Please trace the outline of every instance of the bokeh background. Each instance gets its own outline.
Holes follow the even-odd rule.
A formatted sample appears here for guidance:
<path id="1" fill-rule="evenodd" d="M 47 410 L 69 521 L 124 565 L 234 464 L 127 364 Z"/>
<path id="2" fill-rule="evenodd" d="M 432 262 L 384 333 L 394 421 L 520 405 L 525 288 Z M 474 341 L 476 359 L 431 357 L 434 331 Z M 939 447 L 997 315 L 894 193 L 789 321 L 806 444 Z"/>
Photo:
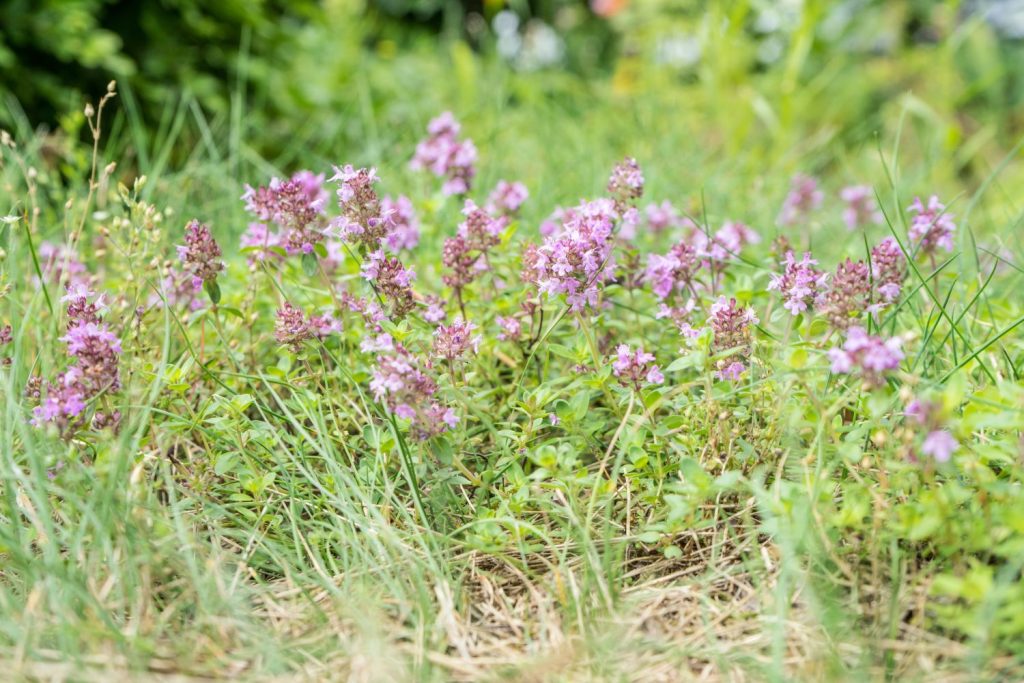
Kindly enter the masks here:
<path id="1" fill-rule="evenodd" d="M 0 121 L 10 127 L 21 119 L 74 134 L 82 101 L 116 77 L 135 114 L 154 127 L 183 106 L 199 106 L 212 121 L 228 118 L 242 96 L 250 123 L 265 132 L 260 143 L 270 149 L 293 137 L 291 122 L 301 118 L 321 127 L 310 139 L 339 146 L 363 132 L 323 123 L 355 107 L 371 106 L 399 118 L 402 100 L 411 93 L 444 104 L 452 89 L 468 89 L 474 61 L 532 77 L 518 98 L 573 96 L 573 89 L 605 81 L 624 98 L 666 91 L 678 96 L 699 97 L 699 89 L 751 88 L 738 96 L 755 104 L 757 99 L 806 89 L 819 105 L 818 117 L 846 125 L 851 136 L 863 136 L 874 127 L 880 103 L 897 91 L 937 92 L 959 115 L 977 117 L 1018 108 L 999 132 L 1011 134 L 1020 125 L 1019 108 L 1024 92 L 1024 3 L 1019 0 L 969 0 L 957 3 L 926 0 L 741 0 L 726 2 L 680 0 L 222 0 L 3 0 L 0 27 L 0 79 L 4 100 Z M 858 67 L 855 99 L 838 77 L 852 64 Z M 842 95 L 843 112 L 831 111 L 831 95 Z M 769 129 L 772 117 L 765 115 L 757 125 Z M 374 78 L 384 69 L 392 79 Z M 372 102 L 361 101 L 372 88 Z"/>
<path id="2" fill-rule="evenodd" d="M 1024 0 L 733 0 L 707 3 L 688 0 L 222 0 L 0 0 L 0 126 L 32 144 L 72 184 L 87 177 L 92 147 L 82 107 L 116 77 L 120 99 L 103 123 L 102 158 L 117 161 L 121 180 L 146 174 L 178 210 L 197 204 L 226 231 L 242 230 L 236 201 L 240 184 L 305 167 L 322 171 L 339 162 L 373 165 L 403 185 L 413 181 L 405 165 L 429 118 L 451 109 L 482 152 L 481 185 L 506 177 L 523 179 L 536 200 L 524 218 L 537 223 L 548 207 L 597 193 L 610 166 L 627 153 L 642 161 L 652 193 L 670 197 L 701 192 L 712 207 L 738 195 L 760 192 L 781 199 L 794 172 L 808 172 L 850 183 L 884 176 L 887 161 L 913 160 L 900 184 L 909 191 L 977 189 L 1003 162 L 1024 129 Z M 1010 185 L 1021 180 L 1014 163 L 1000 177 Z"/>

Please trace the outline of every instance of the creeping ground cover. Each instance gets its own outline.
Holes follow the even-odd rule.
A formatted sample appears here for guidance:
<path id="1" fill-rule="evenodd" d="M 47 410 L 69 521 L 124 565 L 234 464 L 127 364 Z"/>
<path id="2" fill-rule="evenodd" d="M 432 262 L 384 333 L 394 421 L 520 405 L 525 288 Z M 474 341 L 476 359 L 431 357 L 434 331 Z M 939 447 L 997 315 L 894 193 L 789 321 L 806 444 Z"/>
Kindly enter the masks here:
<path id="1" fill-rule="evenodd" d="M 949 158 L 907 108 L 867 146 L 818 141 L 804 153 L 694 152 L 720 143 L 686 131 L 666 134 L 679 110 L 572 95 L 610 113 L 573 129 L 583 107 L 532 127 L 523 102 L 500 131 L 497 105 L 388 110 L 385 123 L 401 131 L 354 139 L 341 159 L 298 152 L 270 162 L 238 139 L 224 143 L 196 112 L 200 141 L 180 168 L 166 158 L 147 176 L 114 83 L 81 114 L 89 145 L 54 155 L 51 138 L 3 132 L 0 251 L 0 654 L 8 674 L 28 680 L 1014 680 L 1024 675 L 1024 382 L 1019 144 L 985 157 L 983 174 Z M 385 128 L 370 112 L 360 125 Z"/>

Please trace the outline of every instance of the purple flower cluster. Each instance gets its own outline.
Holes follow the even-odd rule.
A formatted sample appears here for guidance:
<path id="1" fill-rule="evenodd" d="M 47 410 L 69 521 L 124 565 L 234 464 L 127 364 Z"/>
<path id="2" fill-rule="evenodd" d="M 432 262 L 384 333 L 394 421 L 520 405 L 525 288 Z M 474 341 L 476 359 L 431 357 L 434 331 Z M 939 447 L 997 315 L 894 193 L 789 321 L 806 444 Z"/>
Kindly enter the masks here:
<path id="1" fill-rule="evenodd" d="M 305 342 L 315 339 L 321 339 L 332 333 L 340 332 L 341 328 L 340 323 L 329 314 L 308 316 L 300 309 L 286 301 L 282 307 L 277 310 L 275 325 L 275 338 L 279 343 L 289 346 L 293 352 L 298 352 Z"/>
<path id="2" fill-rule="evenodd" d="M 386 238 L 391 228 L 391 215 L 383 210 L 382 204 L 373 186 L 379 179 L 374 168 L 362 168 L 356 169 L 349 164 L 342 167 L 335 167 L 335 174 L 330 180 L 338 182 L 337 195 L 340 215 L 331 221 L 331 226 L 344 241 L 358 244 L 369 251 L 379 248 L 381 241 Z"/>
<path id="3" fill-rule="evenodd" d="M 184 268 L 191 276 L 191 282 L 194 289 L 198 290 L 206 283 L 214 283 L 220 271 L 224 270 L 225 266 L 221 258 L 221 249 L 213 237 L 208 227 L 194 219 L 185 227 L 185 245 L 178 245 L 177 250 L 178 256 Z"/>
<path id="4" fill-rule="evenodd" d="M 665 200 L 659 204 L 655 203 L 650 204 L 645 208 L 645 213 L 649 230 L 653 233 L 660 233 L 672 229 L 687 227 L 694 227 L 690 220 L 682 216 L 669 200 Z"/>
<path id="5" fill-rule="evenodd" d="M 450 112 L 445 112 L 428 123 L 428 137 L 418 144 L 413 158 L 410 164 L 411 168 L 418 170 L 426 169 L 438 177 L 446 179 L 441 189 L 444 195 L 465 194 L 469 192 L 472 180 L 476 173 L 475 164 L 477 157 L 477 151 L 472 140 L 459 140 L 460 125 Z"/>
<path id="6" fill-rule="evenodd" d="M 923 204 L 920 198 L 916 197 L 913 203 L 907 210 L 914 214 L 909 229 L 909 236 L 912 242 L 916 242 L 922 252 L 929 255 L 935 252 L 937 248 L 941 248 L 951 253 L 954 247 L 953 240 L 956 226 L 953 220 L 953 216 L 945 212 L 946 206 L 940 202 L 936 195 L 932 195 L 929 199 L 927 206 Z"/>
<path id="7" fill-rule="evenodd" d="M 312 253 L 316 244 L 323 240 L 323 213 L 328 195 L 323 187 L 324 176 L 301 170 L 287 180 L 272 178 L 268 186 L 255 189 L 248 185 L 242 197 L 248 210 L 261 221 L 269 221 L 275 223 L 283 233 L 283 237 L 278 236 L 276 242 L 284 246 L 288 254 Z"/>
<path id="8" fill-rule="evenodd" d="M 512 316 L 496 316 L 495 321 L 501 330 L 497 336 L 497 340 L 508 341 L 518 341 L 522 335 L 522 324 L 519 318 Z"/>
<path id="9" fill-rule="evenodd" d="M 445 307 L 446 301 L 435 295 L 426 295 L 424 298 L 424 309 L 422 316 L 426 321 L 431 323 L 436 324 L 445 319 L 446 315 Z"/>
<path id="10" fill-rule="evenodd" d="M 402 318 L 415 307 L 415 303 L 411 285 L 416 273 L 411 269 L 405 267 L 398 257 L 386 255 L 382 248 L 368 254 L 361 268 L 361 274 L 368 281 L 373 283 L 380 295 L 388 301 L 391 309 L 391 314 L 396 318 Z"/>
<path id="11" fill-rule="evenodd" d="M 696 248 L 684 242 L 679 242 L 671 248 L 667 255 L 649 254 L 644 279 L 651 287 L 656 297 L 661 301 L 667 299 L 673 292 L 687 290 L 694 291 L 693 280 L 701 265 L 701 257 Z"/>
<path id="12" fill-rule="evenodd" d="M 470 349 L 477 354 L 481 338 L 478 334 L 474 337 L 473 333 L 478 326 L 459 317 L 450 325 L 439 325 L 435 330 L 434 334 L 433 353 L 437 357 L 451 362 L 461 357 Z"/>
<path id="13" fill-rule="evenodd" d="M 758 323 L 758 319 L 752 308 L 740 306 L 735 298 L 727 298 L 723 296 L 718 298 L 709 310 L 708 325 L 712 332 L 711 352 L 718 355 L 728 352 L 726 356 L 716 361 L 716 376 L 724 380 L 737 380 L 746 369 L 745 361 L 753 352 L 753 326 Z"/>
<path id="14" fill-rule="evenodd" d="M 788 251 L 785 257 L 783 274 L 774 274 L 768 286 L 768 290 L 780 292 L 785 300 L 784 307 L 794 315 L 798 314 L 806 310 L 815 303 L 820 293 L 824 289 L 828 275 L 815 268 L 817 261 L 813 259 L 809 253 L 805 253 L 801 260 L 797 261 L 792 251 Z"/>
<path id="15" fill-rule="evenodd" d="M 454 427 L 459 421 L 453 410 L 442 405 L 434 398 L 438 388 L 434 379 L 426 374 L 414 356 L 402 345 L 393 341 L 388 335 L 382 335 L 376 345 L 377 355 L 370 386 L 376 401 L 385 404 L 389 411 L 396 416 L 410 421 L 410 429 L 416 439 L 425 440 Z M 424 369 L 430 370 L 429 362 Z"/>
<path id="16" fill-rule="evenodd" d="M 627 157 L 613 168 L 607 186 L 607 191 L 614 201 L 620 214 L 624 213 L 626 207 L 635 203 L 643 194 L 645 180 L 638 163 L 634 158 Z"/>
<path id="17" fill-rule="evenodd" d="M 920 447 L 921 454 L 934 458 L 937 462 L 947 462 L 959 447 L 959 443 L 945 427 L 940 404 L 931 401 L 914 399 L 907 407 L 905 411 L 906 417 L 919 426 L 925 434 Z"/>
<path id="18" fill-rule="evenodd" d="M 862 261 L 855 262 L 848 258 L 839 264 L 826 292 L 820 298 L 819 304 L 822 312 L 835 329 L 846 330 L 869 306 L 872 285 L 869 267 Z"/>
<path id="19" fill-rule="evenodd" d="M 87 402 L 106 392 L 115 392 L 120 388 L 119 357 L 122 349 L 119 339 L 98 317 L 104 309 L 102 299 L 80 284 L 71 289 L 63 299 L 67 304 L 68 323 L 66 335 L 60 339 L 65 342 L 73 363 L 52 382 L 39 382 L 31 392 L 40 398 L 40 403 L 34 410 L 33 425 L 40 426 L 47 422 L 56 424 L 63 435 L 69 436 L 84 424 L 84 413 Z M 115 412 L 101 418 L 100 423 L 116 425 L 120 416 Z"/>
<path id="20" fill-rule="evenodd" d="M 872 187 L 863 185 L 844 187 L 840 192 L 840 199 L 847 204 L 843 212 L 843 219 L 848 229 L 853 230 L 873 224 L 882 224 L 884 217 L 877 204 Z"/>
<path id="21" fill-rule="evenodd" d="M 873 284 L 877 294 L 874 298 L 873 310 L 877 310 L 894 301 L 900 296 L 903 282 L 906 276 L 907 264 L 906 256 L 894 238 L 890 237 L 884 239 L 871 250 L 871 268 Z"/>
<path id="22" fill-rule="evenodd" d="M 792 178 L 790 191 L 784 201 L 778 221 L 780 225 L 789 226 L 807 218 L 810 213 L 821 205 L 825 194 L 818 188 L 818 184 L 815 178 L 802 174 L 798 174 Z"/>
<path id="23" fill-rule="evenodd" d="M 570 213 L 560 232 L 546 238 L 542 245 L 524 254 L 524 267 L 528 267 L 530 280 L 536 283 L 540 292 L 553 296 L 564 295 L 568 304 L 573 312 L 580 312 L 588 306 L 597 307 L 600 285 L 613 277 L 614 269 L 613 244 L 614 214 L 606 199 L 592 202 L 584 202 Z"/>
<path id="24" fill-rule="evenodd" d="M 868 387 L 878 387 L 884 385 L 884 373 L 897 369 L 904 356 L 901 350 L 901 340 L 897 337 L 884 340 L 878 336 L 868 335 L 863 327 L 855 326 L 849 329 L 847 339 L 843 345 L 829 350 L 832 372 L 839 374 L 851 374 L 858 372 Z"/>
<path id="25" fill-rule="evenodd" d="M 392 253 L 397 253 L 403 250 L 412 250 L 418 245 L 420 238 L 420 223 L 410 199 L 404 195 L 396 198 L 385 197 L 381 201 L 381 214 L 388 217 L 390 224 L 390 229 L 385 238 L 385 244 Z"/>
<path id="26" fill-rule="evenodd" d="M 152 294 L 147 301 L 150 306 L 161 307 L 165 304 L 173 308 L 184 304 L 190 311 L 202 310 L 205 306 L 205 302 L 194 287 L 192 279 L 187 272 L 179 271 L 172 266 L 167 269 L 167 273 L 161 282 L 161 292 Z"/>
<path id="27" fill-rule="evenodd" d="M 44 241 L 39 246 L 38 253 L 41 271 L 44 277 L 54 283 L 63 283 L 68 286 L 89 284 L 89 276 L 86 267 L 72 250 L 65 245 Z"/>
<path id="28" fill-rule="evenodd" d="M 726 221 L 710 240 L 701 230 L 694 233 L 694 240 L 698 247 L 713 261 L 724 262 L 741 252 L 746 246 L 761 243 L 761 237 L 756 231 L 744 223 L 733 221 Z"/>
<path id="29" fill-rule="evenodd" d="M 511 216 L 517 214 L 523 204 L 528 198 L 529 194 L 525 185 L 519 182 L 509 182 L 501 179 L 489 196 L 485 207 L 487 212 L 493 215 L 500 215 Z"/>
<path id="30" fill-rule="evenodd" d="M 476 279 L 479 275 L 489 269 L 487 254 L 492 248 L 500 243 L 500 235 L 507 226 L 509 219 L 505 216 L 496 217 L 479 207 L 471 200 L 466 200 L 462 213 L 466 218 L 459 226 L 456 236 L 445 239 L 442 251 L 442 265 L 448 270 L 442 277 L 444 283 L 456 291 L 457 296 L 461 296 L 461 290 Z"/>
<path id="31" fill-rule="evenodd" d="M 278 249 L 284 250 L 284 245 L 281 234 L 270 230 L 266 223 L 252 222 L 240 238 L 240 247 L 247 252 L 249 264 L 261 261 L 271 261 L 281 258 L 281 254 Z"/>
<path id="32" fill-rule="evenodd" d="M 635 352 L 626 344 L 620 344 L 616 349 L 616 357 L 612 364 L 613 373 L 623 385 L 638 391 L 647 384 L 660 384 L 664 383 L 664 377 L 658 365 L 654 364 L 655 356 L 644 351 L 640 346 Z"/>

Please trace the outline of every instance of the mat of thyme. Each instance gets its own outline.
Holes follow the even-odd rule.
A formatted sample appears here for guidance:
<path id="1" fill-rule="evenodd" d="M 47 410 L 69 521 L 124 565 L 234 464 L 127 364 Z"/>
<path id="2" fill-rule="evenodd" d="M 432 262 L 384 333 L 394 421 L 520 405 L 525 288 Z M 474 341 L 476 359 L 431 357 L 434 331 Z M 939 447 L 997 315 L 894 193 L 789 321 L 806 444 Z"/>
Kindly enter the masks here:
<path id="1" fill-rule="evenodd" d="M 450 111 L 419 120 L 417 144 L 391 146 L 385 170 L 346 162 L 250 173 L 248 184 L 212 180 L 204 198 L 171 211 L 160 200 L 203 180 L 201 173 L 126 181 L 101 150 L 102 122 L 120 101 L 114 84 L 84 115 L 96 141 L 83 188 L 65 187 L 38 143 L 2 136 L 7 215 L 2 226 L 3 525 L 0 529 L 4 658 L 31 680 L 103 680 L 294 675 L 309 680 L 479 680 L 495 676 L 526 680 L 841 680 L 994 680 L 1020 677 L 1024 630 L 1024 473 L 1019 188 L 995 180 L 943 192 L 900 171 L 898 138 L 867 151 L 874 174 L 801 168 L 779 180 L 747 172 L 725 190 L 649 183 L 644 158 L 601 151 L 592 194 L 579 199 L 519 177 L 496 178 L 489 144 L 474 140 Z M 986 194 L 1003 194 L 995 209 L 977 210 Z"/>

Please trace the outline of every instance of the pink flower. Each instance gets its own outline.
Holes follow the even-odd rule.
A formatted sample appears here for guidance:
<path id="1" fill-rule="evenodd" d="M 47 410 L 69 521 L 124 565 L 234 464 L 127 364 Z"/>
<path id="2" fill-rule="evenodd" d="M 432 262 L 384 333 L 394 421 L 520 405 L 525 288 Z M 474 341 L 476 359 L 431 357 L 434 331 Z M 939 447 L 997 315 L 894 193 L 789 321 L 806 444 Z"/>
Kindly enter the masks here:
<path id="1" fill-rule="evenodd" d="M 191 275 L 194 290 L 199 290 L 206 282 L 215 282 L 219 272 L 225 269 L 224 263 L 221 259 L 221 249 L 214 239 L 208 227 L 197 220 L 192 220 L 185 228 L 185 245 L 177 246 L 178 256 L 184 267 Z"/>
<path id="2" fill-rule="evenodd" d="M 607 185 L 607 191 L 615 202 L 619 212 L 622 213 L 627 205 L 642 197 L 644 186 L 644 177 L 636 160 L 631 157 L 626 157 L 614 167 Z"/>
<path id="3" fill-rule="evenodd" d="M 410 422 L 410 430 L 415 439 L 426 440 L 456 426 L 459 418 L 451 408 L 442 405 L 436 400 L 437 384 L 427 373 L 431 368 L 429 362 L 423 363 L 400 344 L 394 343 L 377 355 L 370 384 L 370 388 L 376 401 L 383 404 L 395 415 Z"/>
<path id="4" fill-rule="evenodd" d="M 31 381 L 27 394 L 40 399 L 39 405 L 34 409 L 32 424 L 39 427 L 48 422 L 55 423 L 66 438 L 87 423 L 84 414 L 87 402 L 105 392 L 115 392 L 120 388 L 119 355 L 122 351 L 120 339 L 98 318 L 104 308 L 100 297 L 94 302 L 89 301 L 95 294 L 79 283 L 71 286 L 63 299 L 67 304 L 68 323 L 66 336 L 61 337 L 73 362 L 51 382 L 44 382 L 41 377 Z"/>
<path id="5" fill-rule="evenodd" d="M 917 431 L 925 434 L 921 444 L 920 451 L 925 455 L 932 457 L 939 462 L 947 462 L 960 445 L 945 427 L 945 420 L 941 404 L 927 399 L 914 399 L 907 405 L 904 414 L 910 422 L 917 426 Z"/>
<path id="6" fill-rule="evenodd" d="M 730 378 L 735 379 L 737 373 L 745 369 L 742 360 L 748 358 L 753 353 L 753 326 L 758 323 L 758 319 L 752 308 L 740 306 L 735 298 L 728 299 L 723 296 L 710 306 L 708 324 L 713 334 L 711 350 L 715 355 L 726 354 L 724 358 L 719 359 L 716 364 L 717 374 L 722 379 Z M 736 364 L 741 366 L 738 370 Z"/>
<path id="7" fill-rule="evenodd" d="M 323 175 L 316 175 L 309 171 L 300 171 L 287 180 L 272 178 L 268 186 L 255 189 L 248 185 L 242 197 L 248 210 L 261 221 L 270 221 L 278 225 L 284 234 L 281 243 L 289 254 L 302 253 L 312 253 L 315 244 L 322 240 L 322 223 L 327 194 L 323 187 Z"/>
<path id="8" fill-rule="evenodd" d="M 843 213 L 843 217 L 848 229 L 852 230 L 872 224 L 881 224 L 884 219 L 875 199 L 871 186 L 858 185 L 845 187 L 840 192 L 840 197 L 847 205 Z"/>
<path id="9" fill-rule="evenodd" d="M 477 329 L 475 324 L 465 321 L 460 316 L 450 325 L 440 325 L 435 329 L 433 351 L 435 355 L 450 362 L 462 357 L 471 347 L 474 353 L 478 352 L 479 344 L 481 339 L 479 335 L 474 336 L 473 332 Z"/>
<path id="10" fill-rule="evenodd" d="M 816 300 L 819 294 L 819 290 L 823 289 L 827 280 L 827 275 L 813 267 L 818 263 L 806 252 L 801 261 L 796 261 L 793 251 L 786 252 L 784 263 L 784 273 L 773 275 L 767 290 L 779 291 L 785 299 L 784 307 L 794 315 L 798 314 L 808 309 Z"/>
<path id="11" fill-rule="evenodd" d="M 847 339 L 843 346 L 830 349 L 831 371 L 838 374 L 851 374 L 858 371 L 867 385 L 876 387 L 884 384 L 884 374 L 897 369 L 904 356 L 902 352 L 900 339 L 896 337 L 884 341 L 880 337 L 868 335 L 862 327 L 854 326 L 849 329 Z"/>
<path id="12" fill-rule="evenodd" d="M 280 233 L 271 231 L 265 223 L 257 222 L 252 222 L 240 239 L 240 247 L 248 253 L 248 260 L 250 264 L 258 261 L 271 260 L 281 258 L 280 254 L 274 251 L 274 248 L 283 248 L 283 240 Z"/>
<path id="13" fill-rule="evenodd" d="M 446 179 L 441 189 L 445 195 L 466 194 L 476 173 L 475 165 L 477 154 L 474 144 L 469 140 L 458 140 L 460 126 L 450 112 L 444 112 L 428 124 L 428 137 L 418 144 L 410 167 L 417 170 L 424 169 L 428 170 L 438 177 Z"/>
<path id="14" fill-rule="evenodd" d="M 349 164 L 342 167 L 335 167 L 335 174 L 330 180 L 338 182 L 337 196 L 341 215 L 331 221 L 331 227 L 342 240 L 359 245 L 368 250 L 379 249 L 382 240 L 386 238 L 392 229 L 392 213 L 385 209 L 373 186 L 379 179 L 374 168 L 364 168 L 356 169 Z"/>
<path id="15" fill-rule="evenodd" d="M 682 241 L 673 246 L 667 255 L 649 254 L 647 265 L 643 279 L 650 284 L 655 295 L 660 300 L 664 300 L 676 291 L 684 291 L 688 286 L 692 288 L 693 280 L 700 265 L 699 255 L 696 249 Z"/>
<path id="16" fill-rule="evenodd" d="M 844 330 L 867 309 L 871 291 L 871 280 L 868 266 L 861 261 L 855 262 L 847 259 L 839 265 L 827 291 L 820 298 L 821 310 L 835 329 Z"/>
<path id="17" fill-rule="evenodd" d="M 741 222 L 727 221 L 715 234 L 713 248 L 717 246 L 725 250 L 725 254 L 719 255 L 712 253 L 713 257 L 723 260 L 728 256 L 739 254 L 745 246 L 761 243 L 761 237 L 756 231 Z"/>
<path id="18" fill-rule="evenodd" d="M 43 277 L 57 284 L 63 282 L 67 285 L 87 285 L 90 279 L 86 267 L 72 250 L 65 245 L 44 241 L 39 245 L 38 252 L 41 270 Z"/>
<path id="19" fill-rule="evenodd" d="M 332 333 L 341 332 L 341 323 L 328 314 L 317 316 L 308 316 L 289 302 L 285 302 L 282 308 L 276 312 L 275 337 L 279 343 L 289 346 L 293 352 L 297 353 L 305 342 L 315 339 L 321 339 Z"/>
<path id="20" fill-rule="evenodd" d="M 509 182 L 501 179 L 489 196 L 485 207 L 487 212 L 494 215 L 515 215 L 529 196 L 526 186 L 519 182 Z"/>
<path id="21" fill-rule="evenodd" d="M 382 249 L 378 249 L 368 254 L 361 267 L 361 273 L 365 279 L 374 284 L 381 296 L 389 302 L 391 309 L 392 315 L 399 318 L 403 317 L 416 307 L 411 285 L 412 281 L 415 277 L 415 271 L 405 268 L 399 259 L 394 256 L 387 256 Z"/>
<path id="22" fill-rule="evenodd" d="M 623 385 L 638 391 L 647 384 L 660 384 L 664 382 L 664 377 L 658 366 L 653 364 L 655 360 L 655 356 L 644 351 L 640 346 L 635 352 L 626 344 L 620 344 L 616 350 L 616 357 L 612 364 L 613 373 Z"/>
<path id="23" fill-rule="evenodd" d="M 391 252 L 396 253 L 402 250 L 411 250 L 418 245 L 420 238 L 420 225 L 410 199 L 404 196 L 400 196 L 394 199 L 386 196 L 381 202 L 381 213 L 389 217 L 390 223 L 390 230 L 385 239 L 385 244 Z"/>
<path id="24" fill-rule="evenodd" d="M 717 378 L 724 381 L 736 381 L 740 379 L 742 374 L 746 370 L 746 366 L 741 362 L 736 361 L 724 366 L 715 373 Z"/>
<path id="25" fill-rule="evenodd" d="M 945 213 L 946 206 L 941 203 L 936 195 L 931 195 L 926 208 L 919 197 L 915 197 L 914 203 L 907 210 L 917 215 L 913 216 L 909 231 L 910 240 L 917 243 L 923 253 L 930 254 L 940 247 L 948 252 L 952 252 L 954 246 L 953 239 L 956 228 L 952 215 Z"/>
<path id="26" fill-rule="evenodd" d="M 511 316 L 508 317 L 498 316 L 494 319 L 502 331 L 496 336 L 500 340 L 504 340 L 515 341 L 519 339 L 521 335 L 522 329 L 521 323 L 519 319 Z"/>
<path id="27" fill-rule="evenodd" d="M 460 224 L 456 235 L 445 240 L 442 251 L 442 264 L 448 271 L 442 277 L 444 283 L 459 292 L 489 269 L 487 255 L 489 251 L 500 243 L 500 235 L 509 224 L 506 216 L 495 217 L 479 207 L 471 200 L 466 199 L 463 211 L 465 220 Z"/>
<path id="28" fill-rule="evenodd" d="M 614 276 L 614 260 L 612 254 L 614 221 L 617 214 L 610 202 L 598 200 L 594 202 L 585 202 L 572 211 L 561 231 L 548 237 L 540 247 L 534 248 L 524 255 L 524 266 L 528 267 L 530 280 L 536 283 L 540 292 L 553 297 L 562 295 L 574 313 L 597 305 L 600 285 Z"/>
<path id="29" fill-rule="evenodd" d="M 778 221 L 782 225 L 792 225 L 807 218 L 810 213 L 821 205 L 824 195 L 818 188 L 818 183 L 813 177 L 801 174 L 797 174 L 791 181 L 791 189 L 784 202 Z"/>
<path id="30" fill-rule="evenodd" d="M 645 212 L 649 229 L 654 233 L 659 233 L 669 229 L 681 227 L 688 221 L 680 217 L 679 213 L 670 201 L 666 200 L 658 204 L 654 203 L 650 204 L 646 207 Z"/>
<path id="31" fill-rule="evenodd" d="M 876 304 L 886 304 L 896 300 L 900 295 L 903 281 L 906 275 L 907 265 L 906 257 L 894 238 L 888 237 L 871 250 L 871 269 L 873 282 L 878 296 L 874 297 Z"/>
<path id="32" fill-rule="evenodd" d="M 926 455 L 933 457 L 937 462 L 946 462 L 950 460 L 951 456 L 959 447 L 958 441 L 946 430 L 936 430 L 929 433 L 925 438 L 921 446 L 921 452 Z"/>
<path id="33" fill-rule="evenodd" d="M 428 322 L 436 324 L 443 320 L 447 316 L 443 306 L 446 302 L 433 295 L 427 295 L 426 300 L 426 309 L 422 314 L 424 319 Z"/>

